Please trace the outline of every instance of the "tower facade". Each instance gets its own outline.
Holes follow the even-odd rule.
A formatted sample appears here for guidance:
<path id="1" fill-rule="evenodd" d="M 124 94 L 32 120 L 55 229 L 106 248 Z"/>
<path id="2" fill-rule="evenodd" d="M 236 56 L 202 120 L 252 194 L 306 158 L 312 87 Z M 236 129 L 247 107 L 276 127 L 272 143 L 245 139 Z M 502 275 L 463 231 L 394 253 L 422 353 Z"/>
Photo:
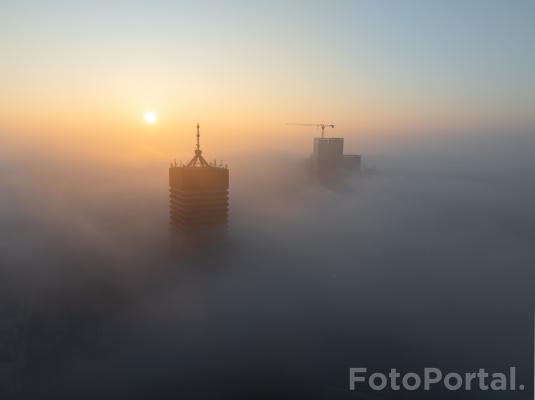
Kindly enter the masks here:
<path id="1" fill-rule="evenodd" d="M 343 156 L 344 138 L 326 138 L 322 137 L 320 138 L 314 138 L 313 152 L 312 157 L 312 167 L 315 172 L 322 173 L 336 172 L 339 168 L 343 166 Z"/>
<path id="2" fill-rule="evenodd" d="M 360 171 L 361 165 L 361 155 L 344 155 L 344 138 L 328 138 L 322 137 L 320 138 L 314 138 L 313 152 L 311 159 L 312 169 L 315 173 L 324 174 L 330 174 L 338 172 L 342 170 L 347 171 L 356 172 Z"/>
<path id="3" fill-rule="evenodd" d="M 229 171 L 227 167 L 215 163 L 210 164 L 203 158 L 199 142 L 199 125 L 197 125 L 197 144 L 194 158 L 186 165 L 172 164 L 169 169 L 169 186 L 170 220 L 173 230 L 187 235 L 224 233 L 227 229 L 229 198 Z"/>

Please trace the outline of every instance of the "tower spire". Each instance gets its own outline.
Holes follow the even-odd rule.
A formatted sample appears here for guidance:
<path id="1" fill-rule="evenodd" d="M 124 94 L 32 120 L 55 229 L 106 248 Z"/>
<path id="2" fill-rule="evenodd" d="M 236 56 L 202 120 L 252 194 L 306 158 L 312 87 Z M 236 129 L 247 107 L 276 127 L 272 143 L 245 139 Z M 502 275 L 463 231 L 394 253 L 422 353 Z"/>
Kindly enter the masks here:
<path id="1" fill-rule="evenodd" d="M 202 151 L 200 149 L 200 126 L 198 122 L 197 125 L 197 131 L 196 136 L 197 140 L 195 152 L 195 156 L 193 158 L 187 165 L 187 167 L 197 166 L 196 165 L 198 161 L 200 165 L 202 167 L 208 167 L 209 165 L 205 160 L 202 155 Z"/>
<path id="2" fill-rule="evenodd" d="M 198 122 L 197 125 L 197 135 L 196 133 L 197 139 L 197 151 L 201 150 L 200 149 L 200 126 Z"/>

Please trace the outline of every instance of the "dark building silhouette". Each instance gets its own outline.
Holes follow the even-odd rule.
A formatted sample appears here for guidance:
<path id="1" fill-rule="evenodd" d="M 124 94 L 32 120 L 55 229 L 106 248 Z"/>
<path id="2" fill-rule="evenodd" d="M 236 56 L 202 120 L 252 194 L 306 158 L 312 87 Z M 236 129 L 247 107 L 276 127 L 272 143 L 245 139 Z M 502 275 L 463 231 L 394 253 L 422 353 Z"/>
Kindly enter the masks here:
<path id="1" fill-rule="evenodd" d="M 313 172 L 321 174 L 329 174 L 344 171 L 352 171 L 356 172 L 360 171 L 361 161 L 361 155 L 344 155 L 343 151 L 344 143 L 344 138 L 332 138 L 318 137 L 314 138 L 313 151 L 311 159 L 311 164 Z"/>
<path id="2" fill-rule="evenodd" d="M 21 393 L 24 374 L 24 370 L 26 366 L 26 354 L 27 340 L 28 314 L 24 308 L 11 296 L 11 287 L 2 284 L 0 294 L 0 313 L 1 317 L 0 322 L 0 399 L 4 399 L 18 398 Z"/>
<path id="3" fill-rule="evenodd" d="M 314 138 L 312 158 L 312 167 L 315 172 L 327 172 L 339 170 L 343 165 L 343 138 L 325 138 Z"/>
<path id="4" fill-rule="evenodd" d="M 199 130 L 199 124 L 197 124 L 197 142 L 194 158 L 186 165 L 177 165 L 176 162 L 169 167 L 170 203 L 170 218 L 173 231 L 192 237 L 198 237 L 199 233 L 203 237 L 226 233 L 228 218 L 229 194 L 229 171 L 227 166 L 207 162 L 202 155 L 199 142 L 200 135 Z"/>

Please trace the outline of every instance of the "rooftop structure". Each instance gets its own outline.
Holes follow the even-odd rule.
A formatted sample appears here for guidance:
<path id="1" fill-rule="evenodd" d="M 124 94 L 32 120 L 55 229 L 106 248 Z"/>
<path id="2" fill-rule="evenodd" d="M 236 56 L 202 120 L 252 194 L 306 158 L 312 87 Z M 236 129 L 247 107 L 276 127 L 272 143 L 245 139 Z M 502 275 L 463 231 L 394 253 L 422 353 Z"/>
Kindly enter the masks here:
<path id="1" fill-rule="evenodd" d="M 229 198 L 229 171 L 227 167 L 215 162 L 209 164 L 203 156 L 200 147 L 200 139 L 199 124 L 197 124 L 197 142 L 194 156 L 188 164 L 182 165 L 172 164 L 169 169 L 170 203 L 170 217 L 172 229 L 192 236 L 197 233 L 206 233 L 225 232 L 227 227 Z"/>

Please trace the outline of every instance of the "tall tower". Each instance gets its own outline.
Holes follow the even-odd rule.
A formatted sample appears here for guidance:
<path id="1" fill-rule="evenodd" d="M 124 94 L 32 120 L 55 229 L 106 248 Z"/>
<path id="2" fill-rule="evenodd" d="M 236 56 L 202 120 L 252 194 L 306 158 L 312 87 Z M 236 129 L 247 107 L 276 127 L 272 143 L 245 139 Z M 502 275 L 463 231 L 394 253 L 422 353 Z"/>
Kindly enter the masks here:
<path id="1" fill-rule="evenodd" d="M 229 198 L 229 171 L 227 166 L 217 165 L 217 162 L 209 163 L 203 158 L 200 146 L 200 139 L 199 124 L 197 124 L 197 142 L 194 156 L 187 165 L 172 164 L 169 169 L 170 201 L 170 213 L 171 225 L 174 231 L 193 237 L 225 233 L 227 229 Z"/>

